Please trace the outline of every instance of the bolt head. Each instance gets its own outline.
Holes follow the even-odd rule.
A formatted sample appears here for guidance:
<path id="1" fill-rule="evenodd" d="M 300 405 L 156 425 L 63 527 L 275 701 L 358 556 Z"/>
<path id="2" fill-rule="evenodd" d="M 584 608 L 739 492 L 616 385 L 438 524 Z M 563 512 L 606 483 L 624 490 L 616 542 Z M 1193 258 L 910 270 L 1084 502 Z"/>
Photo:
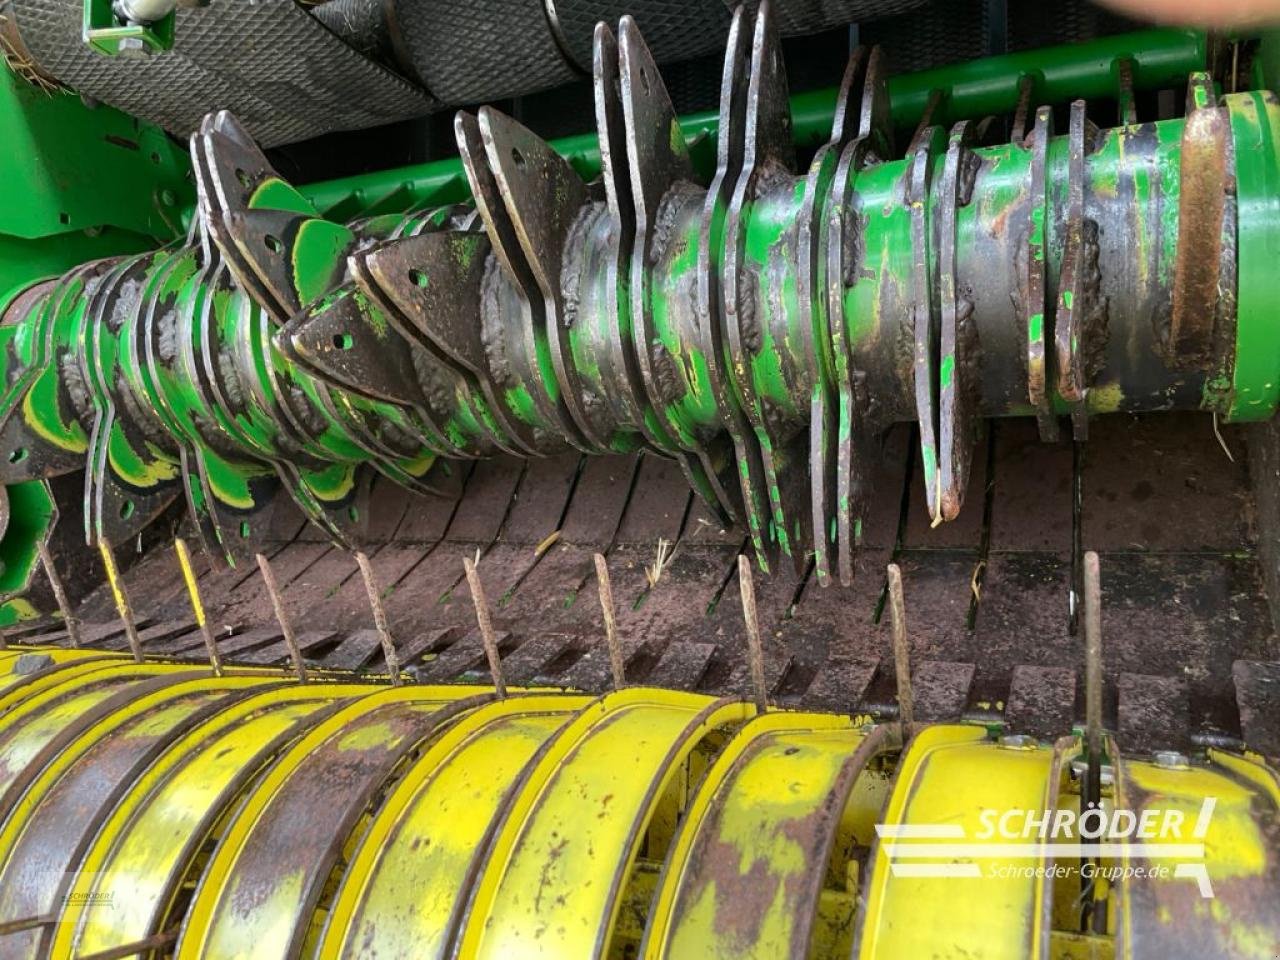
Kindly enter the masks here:
<path id="1" fill-rule="evenodd" d="M 1157 766 L 1169 769 L 1188 769 L 1190 765 L 1188 758 L 1183 754 L 1179 752 L 1170 750 L 1161 750 L 1154 753 L 1154 761 Z"/>
<path id="2" fill-rule="evenodd" d="M 140 37 L 125 37 L 120 40 L 117 48 L 119 56 L 131 59 L 139 59 L 147 57 L 150 53 L 150 49 Z"/>
<path id="3" fill-rule="evenodd" d="M 1035 749 L 1037 742 L 1033 737 L 1022 734 L 1010 734 L 999 737 L 999 746 L 1005 749 L 1030 750 Z"/>

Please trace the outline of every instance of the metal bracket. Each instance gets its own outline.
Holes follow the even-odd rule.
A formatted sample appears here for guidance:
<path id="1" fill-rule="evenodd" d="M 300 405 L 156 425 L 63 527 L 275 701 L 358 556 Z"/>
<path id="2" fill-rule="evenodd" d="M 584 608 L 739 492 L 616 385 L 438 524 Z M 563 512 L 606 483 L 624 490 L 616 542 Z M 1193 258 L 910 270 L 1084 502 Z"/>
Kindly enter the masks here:
<path id="1" fill-rule="evenodd" d="M 1019 295 L 1016 300 L 1026 332 L 1028 399 L 1036 414 L 1040 440 L 1055 443 L 1059 437 L 1058 421 L 1053 409 L 1052 392 L 1051 354 L 1045 345 L 1053 340 L 1051 317 L 1046 302 L 1047 219 L 1049 215 L 1047 203 L 1047 151 L 1053 125 L 1052 110 L 1048 107 L 1039 107 L 1036 112 L 1029 147 L 1031 154 L 1028 185 L 1030 214 L 1025 246 L 1021 252 Z"/>
<path id="2" fill-rule="evenodd" d="M 120 19 L 115 13 L 113 0 L 83 0 L 83 34 L 85 42 L 96 52 L 107 56 L 142 57 L 169 50 L 174 46 L 176 14 L 172 8 L 164 15 L 153 21 L 144 22 Z"/>
<path id="3" fill-rule="evenodd" d="M 1068 192 L 1065 248 L 1063 254 L 1054 324 L 1058 393 L 1070 404 L 1074 438 L 1080 442 L 1088 438 L 1086 394 L 1102 355 L 1107 334 L 1107 302 L 1100 292 L 1099 254 L 1096 223 L 1085 216 L 1085 161 L 1097 141 L 1097 128 L 1087 119 L 1085 102 L 1077 99 L 1071 106 L 1068 142 Z"/>
<path id="4" fill-rule="evenodd" d="M 707 438 L 682 420 L 679 410 L 670 405 L 661 388 L 663 365 L 673 365 L 659 334 L 653 312 L 653 271 L 663 244 L 661 218 L 663 204 L 680 183 L 696 182 L 690 156 L 665 84 L 633 18 L 622 17 L 615 57 L 607 28 L 597 32 L 595 87 L 602 162 L 610 204 L 616 205 L 615 222 L 619 237 L 616 290 L 618 315 L 628 321 L 618 346 L 632 391 L 664 430 L 650 432 L 650 443 L 673 454 L 692 487 L 722 520 L 729 524 L 742 516 L 736 469 L 720 438 Z"/>
<path id="5" fill-rule="evenodd" d="M 967 486 L 978 422 L 976 409 L 980 384 L 978 329 L 973 321 L 973 302 L 957 283 L 957 210 L 969 203 L 981 161 L 971 148 L 980 138 L 985 125 L 962 120 L 951 128 L 939 195 L 938 252 L 938 291 L 941 315 L 939 354 L 939 462 L 938 497 L 931 515 L 946 521 L 954 520 L 960 512 Z"/>

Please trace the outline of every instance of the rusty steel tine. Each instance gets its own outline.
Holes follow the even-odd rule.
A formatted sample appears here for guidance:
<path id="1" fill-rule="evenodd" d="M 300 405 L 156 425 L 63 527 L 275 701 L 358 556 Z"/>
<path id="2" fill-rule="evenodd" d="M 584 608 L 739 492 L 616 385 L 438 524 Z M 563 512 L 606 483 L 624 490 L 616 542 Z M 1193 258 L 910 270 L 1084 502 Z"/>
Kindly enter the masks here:
<path id="1" fill-rule="evenodd" d="M 904 737 L 910 737 L 910 729 L 914 721 L 914 709 L 909 649 L 901 571 L 897 564 L 891 562 L 887 569 L 897 692 L 899 704 L 899 718 L 904 730 Z"/>
<path id="2" fill-rule="evenodd" d="M 926 502 L 933 527 L 942 522 L 939 444 L 938 352 L 940 348 L 939 321 L 931 289 L 930 226 L 926 211 L 926 201 L 930 194 L 933 163 L 941 138 L 936 128 L 929 127 L 913 138 L 906 184 L 906 199 L 910 214 L 912 260 L 908 309 L 908 320 L 913 336 L 913 394 L 918 425 L 921 462 L 926 491 Z"/>
<path id="3" fill-rule="evenodd" d="M 80 954 L 81 960 L 119 960 L 146 955 L 153 951 L 159 951 L 174 944 L 180 931 L 177 926 L 169 930 L 135 941 L 90 954 Z"/>
<path id="4" fill-rule="evenodd" d="M 1101 805 L 1101 790 L 1103 743 L 1101 602 L 1099 557 L 1095 551 L 1087 551 L 1083 557 L 1083 611 L 1085 650 L 1086 773 L 1081 794 L 1081 811 Z M 1101 901 L 1093 874 L 1082 876 L 1081 897 L 1084 928 L 1098 932 L 1100 925 L 1105 924 L 1105 903 Z M 1089 857 L 1090 862 L 1098 863 L 1098 857 Z"/>
<path id="5" fill-rule="evenodd" d="M 1133 71 L 1133 61 L 1129 58 L 1121 58 L 1117 64 L 1117 93 L 1118 123 L 1123 126 L 1135 126 L 1138 122 L 1136 103 L 1134 94 Z"/>
<path id="6" fill-rule="evenodd" d="M 363 551 L 355 551 L 355 557 L 359 566 L 372 610 L 375 624 L 392 684 L 397 687 L 402 684 L 398 654 L 389 630 L 384 608 L 381 601 L 380 590 L 367 556 Z"/>
<path id="7" fill-rule="evenodd" d="M 1087 747 L 1090 757 L 1100 757 L 1103 749 L 1102 732 L 1102 649 L 1100 575 L 1099 558 L 1097 552 L 1089 551 L 1084 554 L 1083 570 L 1085 657 L 1085 686 Z"/>
<path id="8" fill-rule="evenodd" d="M 738 570 L 743 611 L 747 632 L 750 672 L 754 698 L 758 711 L 762 713 L 768 709 L 767 700 L 767 690 L 765 682 L 763 649 L 758 623 L 757 606 L 750 560 L 745 552 L 738 555 Z"/>
<path id="9" fill-rule="evenodd" d="M 1083 514 L 1084 489 L 1083 476 L 1085 453 L 1085 444 L 1073 440 L 1072 449 L 1072 533 L 1070 581 L 1068 597 L 1068 626 L 1070 635 L 1074 636 L 1078 635 L 1081 609 L 1081 599 L 1083 574 L 1082 570 Z"/>
<path id="10" fill-rule="evenodd" d="M 50 925 L 55 922 L 54 918 L 44 915 L 35 915 L 0 923 L 0 937 L 8 936 L 16 933 L 20 933 Z"/>
<path id="11" fill-rule="evenodd" d="M 910 156 L 916 151 L 918 142 L 926 135 L 930 126 L 934 125 L 934 115 L 942 101 L 942 90 L 934 89 L 930 93 L 908 146 L 906 156 Z"/>
<path id="12" fill-rule="evenodd" d="M 467 581 L 472 597 L 482 641 L 497 696 L 500 700 L 506 697 L 507 692 L 497 640 L 493 629 L 485 593 L 474 562 L 468 557 L 464 557 L 463 562 Z"/>
<path id="13" fill-rule="evenodd" d="M 134 616 L 124 584 L 119 575 L 111 545 L 106 539 L 100 537 L 98 543 L 108 581 L 117 610 L 124 626 L 129 645 L 135 661 L 139 663 L 143 662 L 143 654 Z"/>
<path id="14" fill-rule="evenodd" d="M 593 555 L 597 576 L 599 595 L 604 621 L 607 646 L 614 688 L 619 690 L 625 686 L 625 664 L 623 654 L 617 632 L 611 585 L 606 558 L 598 552 Z"/>
<path id="15" fill-rule="evenodd" d="M 1046 267 L 1047 236 L 1044 224 L 1048 187 L 1047 166 L 1053 119 L 1051 107 L 1040 107 L 1035 111 L 1034 124 L 1027 140 L 1027 147 L 1031 151 L 1028 192 L 1032 209 L 1032 227 L 1026 234 L 1020 268 L 1021 318 L 1027 329 L 1027 370 L 1028 400 L 1035 409 L 1040 437 L 1044 442 L 1058 442 L 1059 432 L 1050 389 L 1052 352 L 1046 345 L 1056 343 L 1051 328 L 1052 316 L 1046 307 Z"/>
<path id="16" fill-rule="evenodd" d="M 74 615 L 63 583 L 57 571 L 52 557 L 48 550 L 47 544 L 42 541 L 37 544 L 38 555 L 45 571 L 63 619 L 67 633 L 68 647 L 79 647 L 82 643 L 78 620 Z"/>
<path id="17" fill-rule="evenodd" d="M 7 650 L 9 647 L 7 633 L 2 626 L 0 628 L 0 651 Z"/>
<path id="18" fill-rule="evenodd" d="M 1011 128 L 1010 142 L 1017 146 L 1022 146 L 1026 138 L 1028 117 L 1031 109 L 1030 103 L 1034 90 L 1034 76 L 1025 73 L 1019 80 L 1019 93 Z"/>
<path id="19" fill-rule="evenodd" d="M 935 388 L 938 423 L 939 465 L 936 515 L 947 521 L 954 520 L 960 512 L 968 484 L 976 435 L 976 407 L 980 389 L 976 381 L 977 351 L 972 322 L 973 302 L 957 277 L 957 210 L 969 201 L 980 163 L 971 148 L 981 137 L 980 127 L 966 120 L 956 123 L 950 131 L 942 174 L 941 207 L 937 214 L 938 224 L 936 282 L 941 299 L 937 330 L 940 363 L 934 373 L 939 381 Z"/>
<path id="20" fill-rule="evenodd" d="M 223 666 L 213 635 L 209 626 L 201 598 L 188 547 L 182 538 L 175 538 L 174 544 L 194 615 L 203 639 L 214 676 L 222 676 Z"/>
<path id="21" fill-rule="evenodd" d="M 291 623 L 269 561 L 265 555 L 257 553 L 256 560 L 271 600 L 276 618 L 280 628 L 299 682 L 307 683 L 306 667 Z"/>

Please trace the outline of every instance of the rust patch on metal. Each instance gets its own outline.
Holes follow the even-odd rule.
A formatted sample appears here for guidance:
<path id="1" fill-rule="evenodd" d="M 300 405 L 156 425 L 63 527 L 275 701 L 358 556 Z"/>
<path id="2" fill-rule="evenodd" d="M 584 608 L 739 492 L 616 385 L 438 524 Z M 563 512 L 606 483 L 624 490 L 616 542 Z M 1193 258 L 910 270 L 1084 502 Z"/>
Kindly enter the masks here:
<path id="1" fill-rule="evenodd" d="M 1186 119 L 1181 142 L 1177 251 L 1174 271 L 1169 346 L 1176 359 L 1203 364 L 1211 355 L 1217 311 L 1223 225 L 1226 205 L 1229 125 L 1225 110 L 1218 108 L 1203 108 L 1192 111 Z"/>
<path id="2" fill-rule="evenodd" d="M 1144 956 L 1203 957 L 1251 954 L 1259 948 L 1269 953 L 1280 949 L 1274 933 L 1280 925 L 1280 819 L 1274 806 L 1268 809 L 1255 807 L 1251 816 L 1259 835 L 1258 849 L 1266 852 L 1263 862 L 1237 876 L 1215 876 L 1209 868 L 1214 898 L 1206 901 L 1196 883 L 1185 880 L 1135 878 L 1126 883 L 1128 947 L 1140 943 Z M 1165 793 L 1147 791 L 1127 777 L 1121 783 L 1123 806 L 1140 816 L 1146 810 L 1162 811 L 1169 809 L 1170 799 Z M 1259 789 L 1220 766 L 1214 772 L 1238 783 L 1250 793 Z M 1123 932 L 1117 953 L 1125 947 Z"/>
<path id="3" fill-rule="evenodd" d="M 678 926 L 684 909 L 701 901 L 707 887 L 714 889 L 714 924 L 719 946 L 731 949 L 725 956 L 738 956 L 741 949 L 758 941 L 762 924 L 781 892 L 788 913 L 796 918 L 791 930 L 788 957 L 806 958 L 828 863 L 842 814 L 854 785 L 872 758 L 896 745 L 895 728 L 882 725 L 869 732 L 847 760 L 823 802 L 809 814 L 782 822 L 778 829 L 802 851 L 806 870 L 776 870 L 772 861 L 756 855 L 747 870 L 742 870 L 743 851 L 737 844 L 721 839 L 719 818 L 724 796 L 718 796 L 700 832 L 697 849 L 690 859 L 688 875 L 696 878 L 687 890 L 682 891 L 673 926 Z M 739 765 L 770 744 L 772 738 L 763 738 L 753 750 L 739 758 Z"/>

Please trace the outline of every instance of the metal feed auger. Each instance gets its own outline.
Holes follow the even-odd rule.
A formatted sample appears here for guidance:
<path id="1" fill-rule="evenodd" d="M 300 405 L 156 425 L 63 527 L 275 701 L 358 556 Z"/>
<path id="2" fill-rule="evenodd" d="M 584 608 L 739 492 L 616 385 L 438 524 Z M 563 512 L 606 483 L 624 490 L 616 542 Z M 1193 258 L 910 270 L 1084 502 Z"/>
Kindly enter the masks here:
<path id="1" fill-rule="evenodd" d="M 5 359 L 0 411 L 0 481 L 7 484 L 85 469 L 88 540 L 124 543 L 182 495 L 207 546 L 231 559 L 252 547 L 280 489 L 339 544 L 358 544 L 373 473 L 422 492 L 450 492 L 450 460 L 505 452 L 528 458 L 572 447 L 592 455 L 643 449 L 677 460 L 693 488 L 722 515 L 749 531 L 762 566 L 780 552 L 847 582 L 868 497 L 870 450 L 890 423 L 916 420 L 929 511 L 935 523 L 956 518 L 964 501 L 976 431 L 985 416 L 1035 415 L 1043 439 L 1056 439 L 1061 415 L 1082 440 L 1092 413 L 1203 408 L 1229 419 L 1261 419 L 1275 411 L 1280 375 L 1273 352 L 1252 348 L 1275 317 L 1255 278 L 1278 229 L 1259 216 L 1261 188 L 1272 171 L 1280 109 L 1268 93 L 1215 97 L 1207 75 L 1192 75 L 1186 118 L 1138 123 L 1131 97 L 1121 97 L 1119 126 L 1099 130 L 1076 100 L 1058 136 L 1050 108 L 1033 109 L 1033 84 L 1023 84 L 1008 138 L 997 120 L 963 119 L 948 130 L 931 123 L 936 97 L 904 151 L 895 151 L 880 52 L 857 49 L 844 74 L 829 142 L 798 167 L 777 37 L 764 6 L 735 15 L 724 65 L 715 176 L 699 182 L 662 80 L 633 21 L 595 29 L 594 92 L 603 177 L 590 185 L 539 137 L 492 108 L 458 115 L 454 128 L 476 206 L 435 207 L 341 224 L 329 221 L 280 177 L 230 114 L 209 115 L 190 143 L 200 202 L 187 242 L 144 255 L 89 263 L 23 293 L 4 314 L 19 330 Z"/>

